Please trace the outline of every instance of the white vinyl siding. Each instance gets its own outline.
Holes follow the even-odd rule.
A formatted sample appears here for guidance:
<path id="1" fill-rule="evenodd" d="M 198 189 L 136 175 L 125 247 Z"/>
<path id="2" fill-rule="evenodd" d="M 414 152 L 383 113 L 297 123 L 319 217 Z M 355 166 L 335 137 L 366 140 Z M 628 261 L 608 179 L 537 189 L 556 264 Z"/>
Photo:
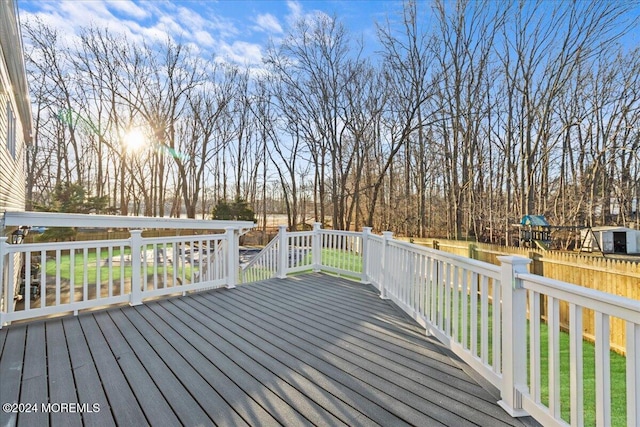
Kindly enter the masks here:
<path id="1" fill-rule="evenodd" d="M 26 179 L 24 165 L 24 149 L 25 143 L 24 139 L 23 124 L 19 115 L 9 81 L 9 76 L 6 66 L 3 62 L 3 56 L 0 55 L 0 213 L 7 211 L 24 211 L 26 194 L 25 187 Z"/>
<path id="2" fill-rule="evenodd" d="M 7 110 L 7 149 L 12 158 L 15 159 L 16 157 L 16 117 L 12 107 L 11 102 L 7 102 L 6 106 Z"/>

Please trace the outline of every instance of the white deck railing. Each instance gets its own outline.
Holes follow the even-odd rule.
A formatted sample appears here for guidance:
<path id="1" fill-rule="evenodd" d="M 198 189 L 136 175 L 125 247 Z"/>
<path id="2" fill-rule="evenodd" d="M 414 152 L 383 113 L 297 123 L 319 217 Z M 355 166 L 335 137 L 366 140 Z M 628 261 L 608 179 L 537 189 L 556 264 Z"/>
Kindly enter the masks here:
<path id="1" fill-rule="evenodd" d="M 5 237 L 0 238 L 0 283 L 2 302 L 0 309 L 0 326 L 14 321 L 67 312 L 77 312 L 84 309 L 121 303 L 140 304 L 146 299 L 166 295 L 226 286 L 234 287 L 237 281 L 238 262 L 238 230 L 230 227 L 225 234 L 198 235 L 154 238 L 143 238 L 140 230 L 131 231 L 131 237 L 127 239 L 73 242 L 8 244 Z"/>
<path id="2" fill-rule="evenodd" d="M 378 237 L 367 227 L 362 233 L 324 230 L 317 223 L 311 232 L 287 232 L 283 226 L 277 238 L 242 271 L 243 282 L 266 279 L 303 271 L 325 271 L 357 278 L 378 288 L 381 298 L 390 299 L 498 389 L 501 395 L 500 405 L 513 416 L 531 415 L 545 426 L 613 425 L 612 402 L 626 414 L 626 426 L 640 426 L 640 302 L 530 274 L 527 270 L 528 259 L 517 257 L 500 257 L 501 267 L 395 240 L 389 231 Z M 615 317 L 625 321 L 626 354 L 623 392 L 612 396 L 612 378 L 610 334 L 610 319 Z M 596 336 L 585 342 L 582 325 L 586 318 L 595 322 Z M 569 325 L 560 325 L 560 305 L 569 306 L 570 320 Z M 585 348 L 594 348 L 595 356 L 591 366 L 585 366 Z M 595 371 L 594 381 L 585 381 L 588 368 Z M 247 272 L 257 268 L 264 274 L 253 277 Z"/>

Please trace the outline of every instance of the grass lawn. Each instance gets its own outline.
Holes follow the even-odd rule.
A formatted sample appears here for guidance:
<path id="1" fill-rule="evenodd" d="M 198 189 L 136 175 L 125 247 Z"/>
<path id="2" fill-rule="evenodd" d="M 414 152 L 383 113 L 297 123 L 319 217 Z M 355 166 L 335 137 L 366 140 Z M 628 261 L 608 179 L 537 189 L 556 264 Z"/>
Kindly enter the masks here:
<path id="1" fill-rule="evenodd" d="M 98 267 L 98 258 L 95 250 L 90 250 L 85 259 L 83 251 L 76 253 L 74 257 L 73 275 L 75 287 L 82 287 L 84 282 L 85 269 L 87 276 L 87 281 L 90 285 L 96 283 Z M 61 255 L 58 261 L 50 260 L 46 261 L 45 271 L 47 276 L 55 276 L 57 271 L 57 263 L 60 267 L 60 278 L 70 281 L 72 272 L 71 263 L 71 257 L 68 253 L 67 255 Z M 104 265 L 108 259 L 109 253 L 107 249 L 100 250 L 100 281 L 103 285 L 108 282 L 109 274 L 109 269 L 108 265 Z M 123 270 L 119 265 L 113 265 L 111 274 L 114 281 L 120 280 L 122 271 L 124 270 L 124 280 L 131 279 L 132 269 L 130 265 L 125 265 Z M 191 275 L 191 267 L 187 265 L 184 269 L 181 267 L 177 273 L 178 277 L 182 277 L 183 270 L 187 280 Z M 164 275 L 165 267 L 159 265 L 156 269 L 158 275 Z M 168 277 L 172 277 L 174 269 L 173 266 L 166 267 Z M 112 252 L 112 256 L 120 256 L 120 248 L 114 248 Z M 125 248 L 124 255 L 129 255 L 131 251 L 130 248 Z M 153 271 L 147 277 L 153 277 Z"/>
<path id="2" fill-rule="evenodd" d="M 626 358 L 615 351 L 610 351 L 611 387 L 611 426 L 626 426 Z M 595 345 L 589 341 L 583 340 L 583 390 L 584 426 L 595 426 Z M 560 331 L 559 338 L 560 386 L 561 416 L 566 422 L 570 422 L 570 337 L 568 332 Z M 541 322 L 540 329 L 540 355 L 541 385 L 541 402 L 548 406 L 549 402 L 549 351 L 549 329 L 547 324 Z M 489 361 L 493 361 L 492 348 L 492 335 L 489 331 L 488 340 Z M 488 310 L 489 319 L 488 326 L 490 332 L 492 329 L 492 304 L 488 303 Z M 477 336 L 477 348 L 480 349 L 480 328 L 478 324 Z M 471 325 L 468 325 L 467 334 L 469 341 L 471 334 Z M 479 321 L 481 315 L 479 299 L 477 313 Z M 527 342 L 529 346 L 529 325 L 527 321 Z M 470 312 L 470 302 L 468 302 L 468 319 L 471 319 Z M 462 306 L 460 302 L 460 323 L 462 322 Z M 531 367 L 528 359 L 527 370 Z M 461 330 L 457 338 L 461 340 Z"/>
<path id="3" fill-rule="evenodd" d="M 610 351 L 611 384 L 611 426 L 626 426 L 626 358 L 616 352 Z M 595 426 L 595 406 L 596 402 L 595 391 L 595 346 L 591 342 L 583 341 L 583 352 L 584 426 Z M 560 380 L 561 408 L 562 418 L 568 422 L 570 421 L 570 390 L 569 375 L 570 369 L 569 348 L 569 333 L 560 331 L 560 368 L 561 376 Z M 548 352 L 542 350 L 548 349 L 548 328 L 546 324 L 542 324 L 540 329 L 541 341 L 541 369 L 543 373 L 548 372 Z M 548 378 L 545 374 L 541 380 L 541 399 L 543 403 L 548 404 Z"/>
<path id="4" fill-rule="evenodd" d="M 323 248 L 321 256 L 322 264 L 330 267 L 345 269 L 355 273 L 362 273 L 362 258 L 360 254 L 351 253 L 338 250 Z M 312 256 L 309 253 L 308 257 Z"/>

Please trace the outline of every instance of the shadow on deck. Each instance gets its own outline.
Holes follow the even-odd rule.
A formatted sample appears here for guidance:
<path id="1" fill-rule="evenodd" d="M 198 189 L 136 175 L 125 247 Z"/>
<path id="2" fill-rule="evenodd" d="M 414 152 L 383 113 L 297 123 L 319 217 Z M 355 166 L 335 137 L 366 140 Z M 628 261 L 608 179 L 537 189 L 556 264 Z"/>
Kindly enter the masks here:
<path id="1" fill-rule="evenodd" d="M 232 290 L 207 291 L 183 297 L 158 300 L 134 307 L 122 307 L 65 318 L 11 325 L 0 330 L 0 403 L 36 404 L 38 413 L 0 413 L 0 425 L 181 425 L 329 425 L 448 425 L 524 425 L 520 420 L 511 418 L 496 404 L 497 397 L 478 384 L 448 350 L 430 337 L 390 302 L 379 299 L 375 288 L 324 274 L 310 274 L 240 286 Z"/>

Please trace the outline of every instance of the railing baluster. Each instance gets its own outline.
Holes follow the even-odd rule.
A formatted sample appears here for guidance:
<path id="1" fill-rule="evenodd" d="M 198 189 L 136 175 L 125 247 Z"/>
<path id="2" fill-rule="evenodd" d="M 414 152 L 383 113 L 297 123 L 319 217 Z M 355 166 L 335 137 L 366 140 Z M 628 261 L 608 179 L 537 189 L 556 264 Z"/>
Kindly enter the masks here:
<path id="1" fill-rule="evenodd" d="M 469 312 L 468 314 L 469 306 L 470 291 L 469 288 L 469 271 L 463 268 L 462 281 L 462 289 L 461 293 L 462 303 L 462 322 L 461 326 L 462 330 L 462 337 L 461 341 L 464 349 L 469 349 L 469 341 L 468 343 L 469 335 L 468 331 L 469 325 Z"/>
<path id="2" fill-rule="evenodd" d="M 494 372 L 499 373 L 501 368 L 500 364 L 501 358 L 501 348 L 502 344 L 501 327 L 501 299 L 500 297 L 501 289 L 500 285 L 496 279 L 491 279 L 492 293 L 492 300 L 491 304 L 492 310 L 492 360 L 491 362 Z"/>
<path id="3" fill-rule="evenodd" d="M 451 292 L 452 288 L 451 279 L 451 271 L 453 267 L 451 263 L 447 262 L 445 265 L 445 279 L 443 285 L 443 289 L 445 294 L 444 299 L 444 331 L 447 336 L 451 336 L 451 325 L 452 321 L 451 314 Z"/>
<path id="4" fill-rule="evenodd" d="M 599 312 L 595 312 L 595 362 L 596 384 L 596 426 L 607 426 L 611 425 L 611 399 L 610 376 L 610 331 L 609 316 Z"/>
<path id="5" fill-rule="evenodd" d="M 61 250 L 57 248 L 56 253 L 56 275 L 55 298 L 55 306 L 60 306 L 60 299 L 61 277 Z M 87 247 L 84 250 L 84 259 L 83 265 L 85 266 L 88 264 L 87 259 Z M 85 288 L 88 283 L 87 273 L 87 269 L 85 267 L 84 270 Z M 75 274 L 75 269 L 71 265 L 72 270 L 71 274 Z"/>
<path id="6" fill-rule="evenodd" d="M 453 280 L 452 284 L 453 300 L 452 328 L 451 335 L 456 343 L 459 341 L 459 277 L 459 268 L 456 264 L 453 271 Z"/>
<path id="7" fill-rule="evenodd" d="M 470 345 L 471 354 L 476 357 L 478 356 L 478 318 L 477 320 L 478 313 L 478 309 L 477 305 L 478 299 L 478 273 L 474 272 L 472 273 L 471 284 L 470 306 L 471 317 L 470 321 L 471 333 L 471 347 Z"/>
<path id="8" fill-rule="evenodd" d="M 25 252 L 25 261 L 24 270 L 25 274 L 24 281 L 25 279 L 24 286 L 24 310 L 26 311 L 30 310 L 31 294 L 31 260 L 29 254 Z"/>
<path id="9" fill-rule="evenodd" d="M 83 301 L 89 301 L 88 284 L 88 272 L 86 268 L 85 268 L 82 275 L 83 279 L 82 285 L 83 287 Z M 87 248 L 83 248 L 83 252 L 82 265 L 86 265 L 87 261 L 86 262 L 87 254 Z M 70 265 L 70 275 L 75 276 L 75 259 L 74 264 Z M 60 263 L 60 256 L 59 251 L 56 251 L 56 264 L 59 265 Z M 60 276 L 58 268 L 56 271 L 56 277 L 58 280 Z M 73 249 L 69 252 L 76 252 Z M 56 288 L 58 288 L 58 284 L 56 282 Z"/>
<path id="10" fill-rule="evenodd" d="M 46 285 L 47 281 L 46 268 L 46 251 L 42 250 L 40 252 L 40 306 L 45 308 L 46 304 Z M 75 297 L 73 282 L 74 283 L 72 279 L 70 282 L 70 298 L 73 298 Z M 73 303 L 74 299 L 70 301 Z M 0 267 L 0 273 L 2 270 Z M 71 279 L 74 277 L 72 275 Z"/>
<path id="11" fill-rule="evenodd" d="M 8 257 L 6 250 L 8 245 L 7 242 L 8 237 L 0 236 L 0 299 L 1 297 L 0 306 L 0 329 L 5 322 L 5 315 L 4 313 L 9 311 L 8 305 L 13 305 L 13 301 L 8 300 L 10 295 L 9 291 L 9 283 L 5 283 L 5 278 L 4 274 L 5 268 L 5 261 Z M 7 280 L 8 278 L 11 276 L 7 276 Z"/>
<path id="12" fill-rule="evenodd" d="M 120 245 L 120 295 L 124 295 L 125 293 L 125 247 L 124 245 Z"/>
<path id="13" fill-rule="evenodd" d="M 100 264 L 101 256 L 101 250 L 100 246 L 99 246 L 95 248 L 96 258 L 96 295 L 98 299 L 102 296 L 101 287 L 102 289 L 101 280 L 101 268 Z"/>
<path id="14" fill-rule="evenodd" d="M 557 419 L 561 416 L 560 393 L 560 360 L 559 356 L 560 352 L 559 323 L 559 302 L 556 298 L 548 297 L 547 315 L 548 327 L 548 346 L 549 374 L 549 408 L 552 415 Z"/>
<path id="15" fill-rule="evenodd" d="M 113 246 L 109 246 L 108 249 L 107 254 L 108 260 L 107 258 L 108 274 L 108 294 L 109 298 L 113 297 L 113 259 L 112 261 L 113 255 Z"/>
<path id="16" fill-rule="evenodd" d="M 540 294 L 532 291 L 529 295 L 529 321 L 530 333 L 529 337 L 530 377 L 530 392 L 535 402 L 539 403 L 541 400 L 541 367 L 540 369 L 541 355 L 540 326 L 541 319 L 540 308 Z"/>
<path id="17" fill-rule="evenodd" d="M 570 350 L 570 355 L 572 362 L 570 365 L 570 400 L 571 426 L 580 426 L 584 425 L 583 382 L 583 332 L 582 328 L 583 324 L 582 308 L 574 304 L 569 304 Z"/>
<path id="18" fill-rule="evenodd" d="M 480 320 L 481 328 L 481 343 L 480 347 L 481 355 L 481 359 L 484 363 L 488 363 L 489 352 L 488 337 L 489 327 L 488 322 L 489 318 L 488 309 L 488 297 L 489 293 L 488 288 L 488 277 L 483 275 L 481 283 L 481 322 Z"/>
<path id="19" fill-rule="evenodd" d="M 14 312 L 15 285 L 14 276 L 15 278 L 15 254 L 9 252 L 7 256 L 7 279 L 8 283 L 6 285 L 7 292 L 5 296 L 5 309 L 8 314 L 10 314 Z M 6 237 L 5 242 L 6 244 Z"/>
<path id="20" fill-rule="evenodd" d="M 635 324 L 628 321 L 626 323 L 626 382 L 627 404 L 627 425 L 636 426 L 640 425 L 640 324 Z"/>
<path id="21" fill-rule="evenodd" d="M 445 263 L 439 260 L 438 261 L 438 307 L 437 305 L 438 313 L 438 329 L 444 330 L 444 309 L 445 305 L 444 294 L 444 290 L 445 274 L 444 269 Z"/>

